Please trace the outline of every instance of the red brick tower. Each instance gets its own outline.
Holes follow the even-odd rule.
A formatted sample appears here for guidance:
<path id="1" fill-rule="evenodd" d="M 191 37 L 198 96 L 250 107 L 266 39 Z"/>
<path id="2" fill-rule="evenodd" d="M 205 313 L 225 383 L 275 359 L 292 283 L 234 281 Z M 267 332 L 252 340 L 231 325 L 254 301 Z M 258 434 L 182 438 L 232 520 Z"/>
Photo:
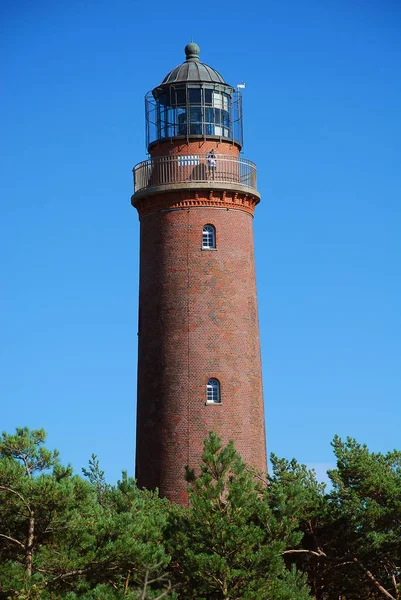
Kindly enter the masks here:
<path id="1" fill-rule="evenodd" d="M 247 462 L 262 470 L 266 470 L 265 434 L 252 224 L 254 209 L 260 198 L 256 188 L 256 166 L 239 155 L 242 145 L 242 114 L 240 93 L 225 82 L 220 74 L 199 60 L 199 47 L 192 42 L 185 47 L 186 61 L 168 73 L 160 85 L 146 95 L 147 144 L 150 157 L 134 168 L 134 193 L 132 203 L 140 215 L 140 278 L 136 474 L 139 485 L 150 489 L 158 487 L 162 496 L 184 504 L 187 500 L 184 466 L 195 468 L 199 465 L 203 442 L 212 429 L 226 441 L 233 439 L 237 449 Z"/>

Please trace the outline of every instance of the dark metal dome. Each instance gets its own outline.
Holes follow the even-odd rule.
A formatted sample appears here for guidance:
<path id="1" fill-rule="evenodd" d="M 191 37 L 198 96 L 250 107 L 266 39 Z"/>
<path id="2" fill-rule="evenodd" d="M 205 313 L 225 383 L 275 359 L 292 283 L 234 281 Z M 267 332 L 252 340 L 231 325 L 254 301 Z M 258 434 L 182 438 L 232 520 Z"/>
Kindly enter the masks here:
<path id="1" fill-rule="evenodd" d="M 199 57 L 200 49 L 198 45 L 192 42 L 185 47 L 186 61 L 170 71 L 163 80 L 161 85 L 183 82 L 202 82 L 226 84 L 222 76 L 214 69 L 204 63 L 200 62 Z"/>

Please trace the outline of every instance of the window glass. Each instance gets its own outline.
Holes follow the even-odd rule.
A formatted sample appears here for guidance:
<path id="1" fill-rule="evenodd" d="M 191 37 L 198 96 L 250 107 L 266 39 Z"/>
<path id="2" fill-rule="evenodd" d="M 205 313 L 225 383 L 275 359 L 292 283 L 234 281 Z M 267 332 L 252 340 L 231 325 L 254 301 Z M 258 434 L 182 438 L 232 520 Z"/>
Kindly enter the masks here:
<path id="1" fill-rule="evenodd" d="M 195 155 L 180 155 L 178 158 L 178 166 L 195 166 L 199 165 L 199 156 Z"/>
<path id="2" fill-rule="evenodd" d="M 197 135 L 201 135 L 202 133 L 202 124 L 200 123 L 191 123 L 190 126 L 190 134 Z"/>
<path id="3" fill-rule="evenodd" d="M 205 104 L 212 104 L 212 90 L 210 89 L 205 89 L 204 91 L 204 95 L 205 101 L 204 99 Z"/>
<path id="4" fill-rule="evenodd" d="M 190 105 L 190 134 L 202 134 L 202 110 L 201 105 Z"/>
<path id="5" fill-rule="evenodd" d="M 189 96 L 189 103 L 192 104 L 200 104 L 201 100 L 201 89 L 199 88 L 189 88 L 188 92 Z"/>
<path id="6" fill-rule="evenodd" d="M 208 380 L 207 384 L 206 395 L 206 399 L 207 403 L 220 403 L 220 385 L 218 380 L 213 378 L 212 378 Z"/>
<path id="7" fill-rule="evenodd" d="M 210 123 L 214 123 L 214 109 L 212 108 L 205 108 L 205 122 Z"/>
<path id="8" fill-rule="evenodd" d="M 162 139 L 166 139 L 178 136 L 187 136 L 194 135 L 228 137 L 235 139 L 242 140 L 242 124 L 240 120 L 240 106 L 235 104 L 236 100 L 226 93 L 217 89 L 209 88 L 190 83 L 188 87 L 181 84 L 174 85 L 165 90 L 155 99 L 146 101 L 147 137 L 147 143 Z"/>
<path id="9" fill-rule="evenodd" d="M 208 224 L 203 227 L 202 238 L 202 248 L 216 248 L 216 242 L 215 227 L 212 225 Z"/>
<path id="10" fill-rule="evenodd" d="M 178 135 L 186 135 L 187 133 L 187 116 L 186 109 L 177 109 L 178 132 Z"/>
<path id="11" fill-rule="evenodd" d="M 217 92 L 213 92 L 213 106 L 216 108 L 222 108 L 223 106 L 222 96 L 221 94 Z"/>
<path id="12" fill-rule="evenodd" d="M 176 96 L 175 101 L 176 101 L 176 105 L 185 105 L 186 103 L 186 88 L 184 87 L 180 88 L 176 88 L 175 91 Z"/>
<path id="13" fill-rule="evenodd" d="M 202 110 L 201 105 L 191 105 L 190 108 L 190 122 L 194 123 L 195 122 L 202 122 Z"/>

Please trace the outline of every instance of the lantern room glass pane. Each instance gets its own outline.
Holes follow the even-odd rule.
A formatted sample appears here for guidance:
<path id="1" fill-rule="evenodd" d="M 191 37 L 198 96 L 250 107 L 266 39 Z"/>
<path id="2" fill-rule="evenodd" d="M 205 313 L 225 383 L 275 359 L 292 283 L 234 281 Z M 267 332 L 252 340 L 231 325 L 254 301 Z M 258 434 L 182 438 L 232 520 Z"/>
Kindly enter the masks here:
<path id="1" fill-rule="evenodd" d="M 181 87 L 174 90 L 173 90 L 175 97 L 173 101 L 173 103 L 177 106 L 187 105 L 186 104 L 186 89 L 185 87 Z"/>
<path id="2" fill-rule="evenodd" d="M 189 109 L 190 111 L 190 134 L 202 134 L 202 121 L 203 123 L 202 114 L 202 109 L 201 105 L 190 105 Z"/>
<path id="3" fill-rule="evenodd" d="M 212 93 L 213 93 L 211 89 L 205 89 L 204 92 L 204 100 L 205 104 L 212 104 Z"/>
<path id="4" fill-rule="evenodd" d="M 147 144 L 176 137 L 203 136 L 209 136 L 224 137 L 242 145 L 242 121 L 241 98 L 239 93 L 233 91 L 232 95 L 226 92 L 221 87 L 211 84 L 203 83 L 199 85 L 172 85 L 165 89 L 155 90 L 146 96 L 146 124 Z"/>
<path id="5" fill-rule="evenodd" d="M 201 102 L 201 89 L 199 88 L 189 88 L 188 93 L 188 100 L 189 104 L 200 104 Z"/>

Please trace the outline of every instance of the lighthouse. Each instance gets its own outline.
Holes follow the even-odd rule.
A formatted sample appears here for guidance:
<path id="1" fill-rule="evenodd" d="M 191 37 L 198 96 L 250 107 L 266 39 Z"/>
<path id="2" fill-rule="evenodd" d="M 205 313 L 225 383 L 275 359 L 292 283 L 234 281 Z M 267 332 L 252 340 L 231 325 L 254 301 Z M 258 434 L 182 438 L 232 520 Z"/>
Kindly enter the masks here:
<path id="1" fill-rule="evenodd" d="M 139 487 L 160 490 L 160 495 L 180 503 L 187 503 L 185 466 L 196 470 L 200 466 L 203 443 L 210 431 L 215 431 L 226 443 L 231 439 L 245 461 L 259 470 L 266 471 L 265 430 L 253 236 L 253 215 L 260 198 L 256 185 L 256 165 L 242 156 L 243 136 L 241 91 L 227 84 L 220 73 L 200 60 L 200 47 L 192 42 L 185 47 L 185 61 L 170 71 L 158 86 L 146 94 L 146 139 L 148 158 L 134 167 L 134 192 L 131 201 L 138 213 L 140 222 L 140 263 L 139 286 L 136 476 Z"/>

